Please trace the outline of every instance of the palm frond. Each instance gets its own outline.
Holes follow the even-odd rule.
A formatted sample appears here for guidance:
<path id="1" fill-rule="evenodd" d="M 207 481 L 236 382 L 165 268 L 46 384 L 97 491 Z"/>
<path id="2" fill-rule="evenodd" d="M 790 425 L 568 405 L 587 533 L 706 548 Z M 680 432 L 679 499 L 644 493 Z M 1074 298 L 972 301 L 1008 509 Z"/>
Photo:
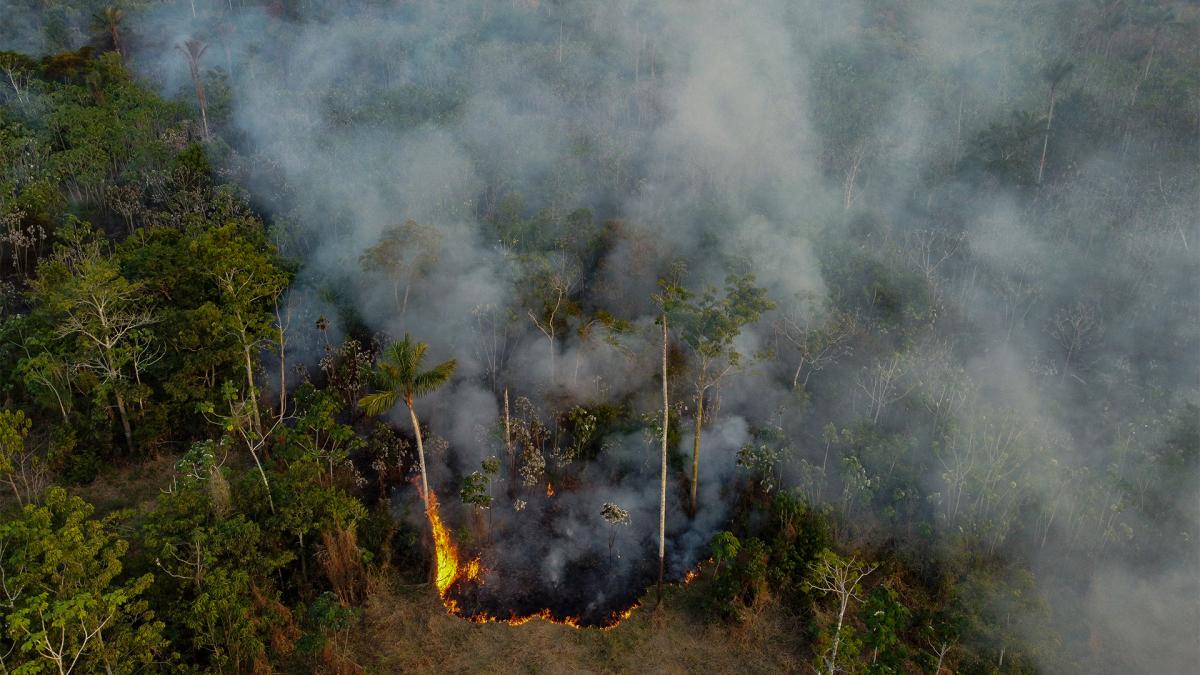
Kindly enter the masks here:
<path id="1" fill-rule="evenodd" d="M 456 369 L 457 363 L 455 359 L 451 359 L 438 365 L 427 371 L 418 374 L 412 381 L 411 390 L 414 396 L 420 396 L 432 392 L 447 382 L 451 377 Z"/>
<path id="2" fill-rule="evenodd" d="M 379 415 L 393 408 L 399 400 L 400 392 L 395 389 L 390 389 L 369 394 L 364 396 L 359 400 L 359 404 L 368 415 L 373 416 Z"/>

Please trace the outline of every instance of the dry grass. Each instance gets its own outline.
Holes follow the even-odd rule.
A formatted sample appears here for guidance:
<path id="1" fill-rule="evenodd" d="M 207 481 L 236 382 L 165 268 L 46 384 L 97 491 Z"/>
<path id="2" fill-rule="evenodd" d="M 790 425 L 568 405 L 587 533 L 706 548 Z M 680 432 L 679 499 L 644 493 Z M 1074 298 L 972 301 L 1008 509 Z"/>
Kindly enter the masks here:
<path id="1" fill-rule="evenodd" d="M 448 615 L 430 586 L 394 591 L 382 591 L 372 596 L 351 649 L 357 654 L 355 660 L 370 673 L 695 673 L 772 673 L 801 671 L 804 665 L 796 651 L 802 641 L 797 630 L 770 607 L 737 624 L 706 624 L 677 607 L 690 588 L 672 593 L 659 612 L 643 607 L 613 630 L 578 629 L 537 620 L 517 627 L 501 624 L 476 624 Z"/>
<path id="2" fill-rule="evenodd" d="M 175 474 L 174 466 L 179 459 L 178 455 L 164 454 L 158 458 L 108 467 L 90 484 L 70 487 L 69 491 L 82 497 L 95 506 L 97 515 L 102 515 L 118 509 L 143 506 L 156 500 L 162 491 L 171 487 L 172 478 Z"/>

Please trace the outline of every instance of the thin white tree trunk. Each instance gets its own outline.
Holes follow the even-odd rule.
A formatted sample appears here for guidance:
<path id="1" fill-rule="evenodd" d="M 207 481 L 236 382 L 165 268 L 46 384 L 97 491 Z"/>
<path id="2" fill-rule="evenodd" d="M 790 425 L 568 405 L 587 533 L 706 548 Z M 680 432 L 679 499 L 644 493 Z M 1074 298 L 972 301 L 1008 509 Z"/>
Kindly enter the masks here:
<path id="1" fill-rule="evenodd" d="M 663 580 L 665 569 L 665 535 L 666 501 L 668 461 L 668 436 L 669 414 L 668 383 L 668 328 L 667 317 L 665 312 L 662 317 L 662 386 L 663 412 L 661 442 L 660 512 L 659 517 L 659 559 L 658 602 L 661 604 Z"/>
<path id="2" fill-rule="evenodd" d="M 406 401 L 417 444 L 422 486 L 422 497 L 425 508 L 427 512 L 429 508 L 429 491 L 427 479 L 425 457 L 423 449 L 423 439 L 418 419 L 413 408 L 411 398 Z"/>

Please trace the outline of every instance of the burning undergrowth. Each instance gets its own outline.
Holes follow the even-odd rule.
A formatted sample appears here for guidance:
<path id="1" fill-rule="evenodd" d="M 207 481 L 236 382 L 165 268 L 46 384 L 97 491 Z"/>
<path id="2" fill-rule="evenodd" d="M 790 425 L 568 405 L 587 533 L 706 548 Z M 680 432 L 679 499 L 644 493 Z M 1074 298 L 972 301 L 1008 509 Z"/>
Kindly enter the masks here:
<path id="1" fill-rule="evenodd" d="M 436 586 L 446 608 L 452 614 L 477 623 L 498 622 L 519 625 L 534 619 L 541 619 L 578 628 L 613 628 L 638 608 L 638 595 L 653 582 L 656 562 L 652 557 L 650 542 L 638 547 L 637 556 L 642 562 L 635 562 L 613 548 L 599 550 L 582 543 L 582 554 L 567 560 L 554 544 L 556 537 L 522 537 L 543 545 L 516 553 L 512 547 L 489 546 L 485 540 L 477 553 L 470 553 L 456 542 L 455 534 L 443 519 L 436 495 L 431 493 L 427 514 L 435 547 L 436 567 L 435 574 Z M 536 527 L 554 527 L 554 509 L 546 509 L 537 521 L 523 520 L 523 524 L 536 521 Z M 497 531 L 492 534 L 504 541 L 507 532 Z M 558 569 L 558 573 L 547 575 L 547 568 Z"/>

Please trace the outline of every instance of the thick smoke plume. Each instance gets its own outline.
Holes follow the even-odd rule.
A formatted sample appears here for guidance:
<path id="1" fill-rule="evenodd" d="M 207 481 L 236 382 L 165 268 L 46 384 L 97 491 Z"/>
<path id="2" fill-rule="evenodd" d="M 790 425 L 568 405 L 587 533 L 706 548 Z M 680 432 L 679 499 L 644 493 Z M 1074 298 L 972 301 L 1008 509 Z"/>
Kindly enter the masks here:
<path id="1" fill-rule="evenodd" d="M 429 341 L 433 360 L 455 357 L 461 365 L 453 385 L 419 405 L 447 446 L 431 453 L 431 480 L 455 522 L 473 515 L 450 506 L 462 476 L 506 452 L 501 435 L 504 390 L 545 423 L 558 405 L 622 400 L 638 414 L 655 410 L 655 282 L 684 260 L 689 286 L 720 285 L 729 271 L 752 269 L 779 307 L 738 339 L 743 354 L 773 350 L 776 357 L 721 385 L 719 414 L 704 434 L 700 514 L 690 519 L 674 489 L 668 498 L 669 570 L 676 578 L 697 563 L 729 515 L 737 452 L 765 427 L 780 426 L 796 450 L 781 474 L 815 500 L 851 505 L 837 445 L 820 436 L 824 425 L 887 417 L 892 400 L 878 394 L 880 373 L 896 375 L 896 392 L 922 396 L 963 443 L 941 448 L 916 429 L 902 451 L 928 457 L 919 512 L 934 512 L 950 534 L 984 521 L 1008 523 L 1003 531 L 975 532 L 999 552 L 1032 561 L 1071 650 L 1102 639 L 1139 667 L 1183 673 L 1179 646 L 1196 642 L 1196 476 L 1183 476 L 1171 492 L 1187 544 L 1136 563 L 1108 552 L 1130 531 L 1154 528 L 1119 509 L 1080 475 L 1124 461 L 1109 454 L 1117 438 L 1138 449 L 1165 442 L 1166 425 L 1124 416 L 1121 401 L 1158 397 L 1166 411 L 1197 402 L 1199 146 L 1171 147 L 1146 130 L 1127 130 L 1075 157 L 1050 156 L 1048 179 L 1031 198 L 1039 135 L 1023 190 L 979 178 L 997 167 L 969 166 L 970 149 L 1017 128 L 1011 110 L 1043 110 L 1048 92 L 1043 74 L 1073 36 L 1055 9 L 1034 3 L 924 2 L 896 13 L 873 2 L 545 2 L 312 3 L 269 11 L 183 4 L 150 7 L 133 18 L 133 66 L 169 94 L 187 98 L 191 85 L 176 44 L 197 35 L 212 43 L 204 58 L 213 116 L 232 146 L 214 149 L 222 165 L 276 221 L 281 251 L 304 262 L 292 295 L 298 318 L 341 317 L 330 335 L 349 334 L 360 321 L 370 332 Z M 512 608 L 542 597 L 600 613 L 630 602 L 651 578 L 658 502 L 656 447 L 637 430 L 613 430 L 595 461 L 562 465 L 569 482 L 553 495 L 522 499 L 521 477 L 504 475 L 489 513 L 488 567 L 496 602 Z M 825 322 L 843 290 L 897 261 L 945 317 L 905 346 L 904 362 L 859 353 L 827 366 L 801 397 L 792 385 L 802 375 L 774 327 Z M 549 341 L 528 316 L 521 286 L 534 264 L 520 255 L 522 235 L 547 238 L 545 264 L 600 309 L 629 321 L 628 330 Z M 427 229 L 430 269 L 397 282 L 362 262 L 392 227 L 411 220 Z M 1059 107 L 1056 134 L 1086 125 L 1088 106 L 1123 105 L 1130 93 L 1094 79 L 1081 63 Z M 602 222 L 621 233 L 588 270 L 579 268 L 580 237 Z M 989 460 L 1014 488 L 987 502 L 972 471 Z M 630 511 L 631 526 L 614 528 L 600 516 L 606 501 Z M 959 450 L 999 439 L 1014 443 L 982 459 Z M 296 339 L 292 361 L 316 362 L 319 348 Z M 540 222 L 543 231 L 507 232 L 496 224 L 519 220 Z M 1122 248 L 1103 251 L 1082 228 L 1096 228 Z M 865 539 L 905 538 L 902 523 L 889 533 L 863 526 Z M 1102 558 L 1074 577 L 1080 549 Z M 582 582 L 578 572 L 600 564 L 607 574 Z M 1057 614 L 1058 606 L 1080 608 L 1086 617 Z M 882 334 L 879 354 L 902 339 Z M 858 268 L 827 266 L 834 259 L 858 261 Z M 1022 523 L 1036 509 L 1056 517 Z M 1040 538 L 1009 536 L 1040 527 Z"/>

